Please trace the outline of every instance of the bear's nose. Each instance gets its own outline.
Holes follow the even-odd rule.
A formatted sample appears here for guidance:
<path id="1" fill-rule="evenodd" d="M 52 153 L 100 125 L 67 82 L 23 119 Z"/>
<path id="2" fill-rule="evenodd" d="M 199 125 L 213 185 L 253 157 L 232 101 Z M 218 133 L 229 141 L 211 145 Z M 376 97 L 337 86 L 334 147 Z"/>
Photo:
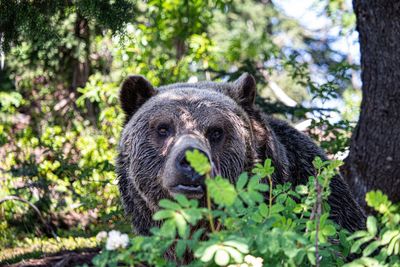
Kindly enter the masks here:
<path id="1" fill-rule="evenodd" d="M 199 174 L 193 169 L 188 161 L 187 162 L 186 156 L 186 152 L 196 150 L 205 155 L 209 161 L 209 158 L 205 152 L 198 148 L 191 147 L 187 147 L 184 151 L 183 150 L 177 158 L 176 166 L 178 171 L 186 178 L 190 178 L 193 183 L 199 184 L 203 182 L 204 178 L 205 177 Z"/>

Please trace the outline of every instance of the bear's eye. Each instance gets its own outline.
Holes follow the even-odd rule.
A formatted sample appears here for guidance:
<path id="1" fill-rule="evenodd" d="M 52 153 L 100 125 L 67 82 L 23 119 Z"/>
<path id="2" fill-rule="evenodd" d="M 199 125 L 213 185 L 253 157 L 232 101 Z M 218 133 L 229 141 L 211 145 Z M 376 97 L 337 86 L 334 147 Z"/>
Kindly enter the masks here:
<path id="1" fill-rule="evenodd" d="M 170 135 L 171 131 L 171 129 L 169 125 L 165 124 L 162 124 L 157 127 L 157 132 L 160 137 L 168 137 Z"/>
<path id="2" fill-rule="evenodd" d="M 213 128 L 209 130 L 207 136 L 210 142 L 212 143 L 216 143 L 220 142 L 223 138 L 223 135 L 224 133 L 222 128 Z"/>

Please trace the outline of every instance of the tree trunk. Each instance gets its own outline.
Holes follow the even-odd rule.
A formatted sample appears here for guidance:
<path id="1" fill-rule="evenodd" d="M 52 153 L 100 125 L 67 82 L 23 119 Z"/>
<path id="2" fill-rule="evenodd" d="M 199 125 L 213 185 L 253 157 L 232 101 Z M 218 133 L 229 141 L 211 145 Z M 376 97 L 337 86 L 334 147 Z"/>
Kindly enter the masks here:
<path id="1" fill-rule="evenodd" d="M 84 87 L 88 81 L 90 73 L 90 31 L 89 24 L 88 20 L 81 15 L 77 13 L 77 19 L 75 23 L 75 36 L 81 40 L 85 45 L 84 56 L 84 60 L 82 61 L 77 58 L 74 63 L 74 67 L 72 81 L 72 87 L 71 85 L 72 92 L 76 93 L 78 87 Z M 97 103 L 90 102 L 87 98 L 85 104 L 87 111 L 86 115 L 92 125 L 97 127 L 97 117 L 99 113 L 99 108 Z"/>
<path id="2" fill-rule="evenodd" d="M 72 84 L 73 91 L 77 89 L 76 88 L 85 86 L 89 76 L 89 64 L 90 48 L 90 44 L 89 27 L 87 19 L 83 18 L 82 16 L 78 14 L 77 19 L 75 25 L 75 36 L 83 41 L 85 45 L 85 53 L 84 57 L 85 59 L 83 62 L 78 59 L 75 60 Z"/>
<path id="3" fill-rule="evenodd" d="M 376 189 L 382 190 L 394 202 L 400 202 L 400 0 L 352 0 L 357 19 L 357 28 L 359 35 L 361 54 L 362 86 L 363 99 L 362 100 L 360 117 L 352 137 L 350 151 L 343 173 L 355 196 L 361 205 L 365 207 L 365 194 L 369 191 Z"/>

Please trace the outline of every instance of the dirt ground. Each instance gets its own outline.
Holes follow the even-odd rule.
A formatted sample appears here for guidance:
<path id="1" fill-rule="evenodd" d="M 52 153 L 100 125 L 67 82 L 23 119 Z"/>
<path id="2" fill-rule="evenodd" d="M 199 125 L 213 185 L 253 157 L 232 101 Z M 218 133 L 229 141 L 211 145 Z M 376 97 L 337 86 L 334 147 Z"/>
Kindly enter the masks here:
<path id="1" fill-rule="evenodd" d="M 45 267 L 49 266 L 56 267 L 61 267 L 82 265 L 86 263 L 91 267 L 91 262 L 92 258 L 98 254 L 99 250 L 100 249 L 95 248 L 91 249 L 86 249 L 82 251 L 65 251 L 53 254 L 49 254 L 44 257 L 36 259 L 23 260 L 17 263 L 11 264 L 1 264 L 1 266 L 16 267 Z"/>

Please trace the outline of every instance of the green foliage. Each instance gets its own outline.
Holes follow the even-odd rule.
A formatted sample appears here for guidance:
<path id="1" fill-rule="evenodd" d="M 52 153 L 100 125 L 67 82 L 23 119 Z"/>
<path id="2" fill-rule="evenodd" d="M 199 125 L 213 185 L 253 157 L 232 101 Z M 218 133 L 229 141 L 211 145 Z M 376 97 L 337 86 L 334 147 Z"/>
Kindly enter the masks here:
<path id="1" fill-rule="evenodd" d="M 378 217 L 368 216 L 367 223 L 367 230 L 356 232 L 349 237 L 349 240 L 355 240 L 351 248 L 351 252 L 356 253 L 361 253 L 362 257 L 345 266 L 400 266 L 400 210 L 398 205 L 392 204 L 380 190 L 367 193 L 366 197 L 367 205 L 378 212 Z"/>
<path id="2" fill-rule="evenodd" d="M 211 170 L 211 166 L 206 156 L 202 153 L 195 149 L 196 150 L 186 152 L 186 157 L 189 162 L 196 172 L 200 174 L 201 175 L 205 175 L 205 174 L 210 172 Z"/>
<path id="3" fill-rule="evenodd" d="M 189 234 L 188 224 L 189 225 L 195 226 L 199 220 L 202 219 L 205 209 L 198 207 L 197 201 L 193 200 L 187 200 L 183 195 L 177 195 L 174 199 L 178 202 L 176 203 L 170 200 L 165 199 L 160 201 L 159 206 L 165 209 L 163 209 L 154 214 L 153 219 L 156 220 L 164 220 L 164 224 L 161 230 L 166 236 L 170 236 L 175 237 L 177 229 L 180 238 L 187 238 Z"/>
<path id="4" fill-rule="evenodd" d="M 307 117 L 310 113 L 319 118 L 311 127 L 313 136 L 330 154 L 346 150 L 353 124 L 346 121 L 331 123 L 329 115 L 316 109 L 301 106 L 311 99 L 328 101 L 347 92 L 346 103 L 352 105 L 354 90 L 349 91 L 349 73 L 356 69 L 346 57 L 329 48 L 330 40 L 321 48 L 320 38 L 315 39 L 295 20 L 287 17 L 273 1 L 235 0 L 223 1 L 179 0 L 157 1 L 107 0 L 95 1 L 6 1 L 0 0 L 0 197 L 17 196 L 36 206 L 45 218 L 44 224 L 28 205 L 14 201 L 3 202 L 0 206 L 0 249 L 21 245 L 19 239 L 50 236 L 49 225 L 57 229 L 57 234 L 76 229 L 92 235 L 100 229 L 125 229 L 128 223 L 123 218 L 114 172 L 114 162 L 123 116 L 118 104 L 118 92 L 121 81 L 129 74 L 140 74 L 148 78 L 155 86 L 192 79 L 224 81 L 233 80 L 246 70 L 256 77 L 260 96 L 256 102 L 269 114 L 276 114 L 294 123 Z M 177 196 L 178 205 L 183 208 L 182 213 L 166 208 L 163 220 L 168 221 L 169 237 L 176 234 L 180 237 L 175 245 L 179 256 L 188 248 L 195 248 L 195 235 L 187 236 L 188 229 L 205 218 L 216 225 L 245 226 L 240 217 L 251 223 L 259 224 L 272 216 L 282 215 L 281 224 L 290 229 L 293 225 L 292 214 L 304 214 L 302 219 L 308 218 L 316 202 L 315 180 L 292 191 L 289 184 L 272 186 L 272 166 L 270 161 L 257 166 L 254 173 L 241 175 L 235 185 L 221 176 L 206 180 L 212 205 L 226 212 L 202 208 Z M 341 0 L 322 2 L 334 23 L 344 23 L 348 32 L 353 29 L 354 18 Z M 163 236 L 154 248 L 153 239 L 138 238 L 139 250 L 145 247 L 146 251 L 139 260 L 167 262 L 156 255 L 170 245 Z M 299 104 L 294 107 L 288 107 L 281 103 L 268 86 L 271 81 L 276 83 Z M 218 254 L 219 263 L 238 256 L 228 245 Z M 198 171 L 210 175 L 210 166 L 195 156 L 193 162 L 203 169 Z M 314 69 L 323 76 L 318 83 L 312 78 L 315 74 Z M 271 237 L 286 236 L 285 232 L 275 231 Z M 123 256 L 114 257 L 110 252 L 108 260 L 119 261 Z M 326 187 L 322 194 L 324 199 L 329 192 Z M 347 119 L 355 119 L 354 111 Z M 224 241 L 214 243 L 224 247 Z M 324 232 L 330 234 L 329 226 Z"/>
<path id="5" fill-rule="evenodd" d="M 217 208 L 212 210 L 212 222 L 217 224 L 217 228 L 212 231 L 204 222 L 208 219 L 210 206 L 206 208 L 200 207 L 197 200 L 188 200 L 184 195 L 176 195 L 174 200 L 160 200 L 160 210 L 154 215 L 153 220 L 162 221 L 160 228 L 153 228 L 150 236 L 137 236 L 131 239 L 130 245 L 126 249 L 110 250 L 105 249 L 93 261 L 94 266 L 114 266 L 118 264 L 134 265 L 145 264 L 160 266 L 217 266 L 304 266 L 316 265 L 318 259 L 320 266 L 399 266 L 400 231 L 399 226 L 400 215 L 398 206 L 394 205 L 379 191 L 367 193 L 367 203 L 380 213 L 379 217 L 368 216 L 367 229 L 351 233 L 341 229 L 329 219 L 329 208 L 326 202 L 329 195 L 329 183 L 342 161 L 326 161 L 316 158 L 313 163 L 318 175 L 311 177 L 307 184 L 297 186 L 295 191 L 291 189 L 291 184 L 275 185 L 272 191 L 273 202 L 266 203 L 262 194 L 268 191 L 268 185 L 261 183 L 260 179 L 271 177 L 274 170 L 268 158 L 263 165 L 257 164 L 253 170 L 254 175 L 249 178 L 247 173 L 241 174 L 234 186 L 221 177 L 208 178 L 207 191 Z M 198 171 L 210 166 L 201 153 L 193 152 L 187 155 L 189 161 Z M 319 199 L 323 201 L 323 209 L 319 214 L 316 205 Z M 349 263 L 348 259 L 349 253 L 360 256 Z M 187 254 L 192 254 L 195 259 L 188 261 Z M 316 258 L 316 247 L 320 258 Z M 164 258 L 166 252 L 170 260 Z M 320 186 L 318 195 L 316 186 Z"/>
<path id="6" fill-rule="evenodd" d="M 212 221 L 217 226 L 212 232 L 204 222 L 208 220 L 210 205 L 206 208 L 200 207 L 197 200 L 188 200 L 185 196 L 179 195 L 175 196 L 175 200 L 160 200 L 160 210 L 154 215 L 153 219 L 162 221 L 160 228 L 154 228 L 150 237 L 137 236 L 131 239 L 131 244 L 127 249 L 113 250 L 105 250 L 92 262 L 97 266 L 113 265 L 118 263 L 132 265 L 142 263 L 159 266 L 174 266 L 185 261 L 184 254 L 190 253 L 194 255 L 194 261 L 186 262 L 187 266 L 221 266 L 247 264 L 246 266 L 257 266 L 248 261 L 264 262 L 264 266 L 306 266 L 316 263 L 315 250 L 315 240 L 318 239 L 319 254 L 323 257 L 319 260 L 321 265 L 338 266 L 345 262 L 346 252 L 350 245 L 346 240 L 348 233 L 336 230 L 337 226 L 328 219 L 328 210 L 323 210 L 319 220 L 315 220 L 315 204 L 318 197 L 315 193 L 315 178 L 311 177 L 308 184 L 297 188 L 297 192 L 291 190 L 290 184 L 276 185 L 272 190 L 271 195 L 274 201 L 268 204 L 264 202 L 264 193 L 270 189 L 268 185 L 262 183 L 261 179 L 270 177 L 274 170 L 268 158 L 263 165 L 258 164 L 253 170 L 254 175 L 250 177 L 245 173 L 240 176 L 235 186 L 221 177 L 207 178 L 207 191 L 213 201 L 219 207 L 211 211 Z M 317 158 L 314 162 L 323 192 L 328 190 L 329 182 L 340 163 L 336 161 L 326 163 Z M 188 153 L 188 160 L 201 171 L 207 165 L 201 153 Z M 177 256 L 178 262 L 169 261 L 164 258 L 165 252 L 173 258 L 172 253 Z M 330 240 L 342 238 L 344 244 L 334 245 Z M 325 203 L 328 194 L 322 193 L 322 197 Z M 319 232 L 315 229 L 318 222 Z"/>
<path id="7" fill-rule="evenodd" d="M 93 20 L 100 26 L 104 28 L 109 28 L 113 30 L 120 30 L 126 21 L 130 19 L 134 15 L 135 7 L 132 1 L 120 0 L 109 1 L 107 0 L 96 1 L 96 3 L 89 1 L 65 1 L 56 0 L 52 1 L 33 2 L 31 1 L 1 1 L 0 10 L 2 16 L 0 19 L 0 28 L 4 39 L 0 44 L 0 49 L 8 50 L 12 42 L 20 42 L 27 39 L 41 42 L 47 39 L 59 40 L 56 28 L 49 27 L 45 24 L 51 24 L 52 26 L 56 23 L 61 21 L 70 15 L 74 13 L 88 21 Z"/>

